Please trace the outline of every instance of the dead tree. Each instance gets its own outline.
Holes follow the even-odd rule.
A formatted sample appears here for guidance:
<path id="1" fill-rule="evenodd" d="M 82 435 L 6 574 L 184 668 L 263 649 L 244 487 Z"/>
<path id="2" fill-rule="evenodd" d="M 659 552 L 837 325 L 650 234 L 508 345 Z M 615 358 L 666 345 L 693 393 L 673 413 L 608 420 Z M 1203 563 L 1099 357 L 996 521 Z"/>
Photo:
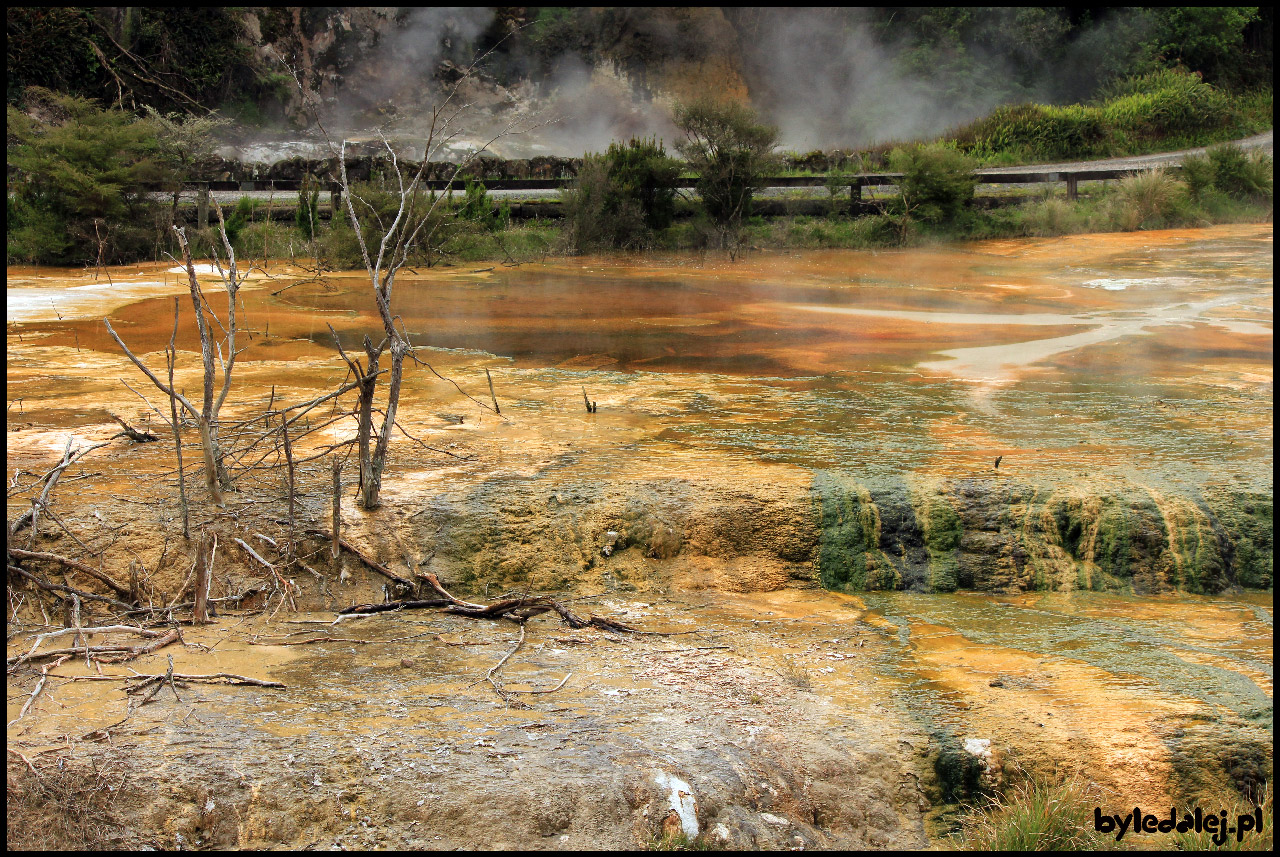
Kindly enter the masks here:
<path id="1" fill-rule="evenodd" d="M 214 264 L 227 294 L 227 321 L 224 326 L 206 300 L 198 280 L 184 227 L 174 226 L 182 253 L 201 346 L 203 373 L 202 401 L 199 408 L 179 392 L 172 383 L 166 384 L 134 354 L 112 327 L 108 319 L 104 319 L 107 330 L 128 358 L 164 393 L 194 419 L 200 436 L 206 486 L 215 504 L 224 505 L 224 491 L 233 487 L 218 436 L 218 416 L 229 392 L 236 358 L 240 352 L 236 349 L 237 321 L 236 316 L 237 294 L 249 272 L 239 272 L 234 250 L 228 237 L 221 207 L 215 203 L 221 239 L 227 256 L 225 268 L 215 248 Z M 210 317 L 223 332 L 224 336 L 215 341 L 210 325 Z M 221 369 L 221 388 L 215 392 L 216 379 Z"/>
<path id="2" fill-rule="evenodd" d="M 447 194 L 425 193 L 424 181 L 430 161 L 461 134 L 460 118 L 468 105 L 458 103 L 459 87 L 472 76 L 487 54 L 474 62 L 431 111 L 422 160 L 416 167 L 401 162 L 393 145 L 378 132 L 391 163 L 389 173 L 394 184 L 392 191 L 400 203 L 393 218 L 384 225 L 374 209 L 355 192 L 347 171 L 346 150 L 348 141 L 344 139 L 337 148 L 317 116 L 317 124 L 338 160 L 342 203 L 357 240 L 383 330 L 379 343 L 369 336 L 364 337 L 365 364 L 342 353 L 359 387 L 357 432 L 359 455 L 360 505 L 366 509 L 377 509 L 390 440 L 395 428 L 405 358 L 412 357 L 413 349 L 403 325 L 397 327 L 392 305 L 395 278 L 419 247 L 430 246 L 444 222 Z M 517 132 L 518 116 L 480 146 L 474 147 L 454 166 L 448 178 L 450 188 L 459 175 L 497 140 Z M 373 416 L 380 361 L 389 352 L 391 362 L 381 428 L 374 439 Z M 365 211 L 373 213 L 376 227 L 360 216 Z M 306 95 L 297 74 L 293 73 L 300 92 Z"/>

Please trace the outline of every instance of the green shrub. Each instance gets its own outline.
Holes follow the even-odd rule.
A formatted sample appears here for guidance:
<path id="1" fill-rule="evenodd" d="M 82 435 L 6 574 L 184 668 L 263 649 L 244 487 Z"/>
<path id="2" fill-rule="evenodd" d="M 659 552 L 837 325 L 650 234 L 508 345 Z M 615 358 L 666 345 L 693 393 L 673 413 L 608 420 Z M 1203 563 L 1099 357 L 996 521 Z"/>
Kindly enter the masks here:
<path id="1" fill-rule="evenodd" d="M 735 102 L 722 102 L 708 97 L 677 106 L 674 120 L 686 137 L 676 148 L 698 176 L 696 187 L 704 209 L 719 232 L 719 242 L 722 248 L 736 251 L 742 225 L 750 215 L 752 197 L 767 172 L 776 167 L 777 159 L 773 151 L 779 139 L 778 128 L 759 123 L 751 107 Z"/>
<path id="2" fill-rule="evenodd" d="M 675 211 L 675 190 L 672 185 L 679 176 L 681 164 L 667 156 L 663 147 L 656 139 L 641 140 L 633 138 L 627 144 L 613 143 L 604 155 L 588 155 L 583 161 L 574 187 L 564 195 L 568 245 L 578 251 L 610 248 L 637 249 L 652 245 L 656 233 L 671 226 Z"/>
<path id="3" fill-rule="evenodd" d="M 1201 200 L 1206 193 L 1214 187 L 1214 165 L 1205 155 L 1193 155 L 1183 158 L 1181 176 L 1193 199 Z"/>
<path id="4" fill-rule="evenodd" d="M 987 799 L 985 804 L 968 812 L 964 817 L 957 845 L 966 850 L 1014 850 L 1021 851 L 1094 850 L 1114 845 L 1114 838 L 1094 831 L 1094 807 L 1102 805 L 1102 798 L 1094 786 L 1073 778 L 1061 783 L 1053 783 L 1035 777 L 1004 790 L 1003 794 Z"/>
<path id="5" fill-rule="evenodd" d="M 638 249 L 643 246 L 648 236 L 644 221 L 644 214 L 640 201 L 622 197 L 612 192 L 606 157 L 601 155 L 588 155 L 583 158 L 574 186 L 562 193 L 565 229 L 564 238 L 569 250 L 575 252 L 586 252 L 608 248 Z"/>
<path id="6" fill-rule="evenodd" d="M 680 163 L 667 155 L 663 146 L 656 138 L 644 139 L 633 138 L 627 143 L 612 143 L 604 156 L 611 193 L 619 200 L 633 200 L 639 204 L 645 226 L 654 231 L 668 228 L 674 220 L 676 191 L 673 185 L 679 176 L 682 168 Z"/>
<path id="7" fill-rule="evenodd" d="M 488 231 L 496 231 L 506 228 L 510 221 L 510 204 L 505 201 L 495 205 L 493 200 L 488 197 L 485 185 L 468 177 L 465 181 L 464 198 L 457 210 L 458 217 L 475 224 Z"/>
<path id="8" fill-rule="evenodd" d="M 1087 156 L 1105 151 L 1108 134 L 1103 117 L 1097 109 L 1080 105 L 1056 107 L 1033 104 L 1022 104 L 997 108 L 987 117 L 957 132 L 955 138 L 962 149 L 978 154 L 992 155 L 1011 152 L 1020 153 L 1029 158 L 1051 160 Z"/>
<path id="9" fill-rule="evenodd" d="M 1231 117 L 1230 102 L 1224 93 L 1205 83 L 1198 76 L 1187 73 L 1165 70 L 1130 80 L 1115 90 L 1125 92 L 1107 100 L 1101 107 L 1102 114 L 1109 125 L 1137 140 L 1152 140 L 1166 138 L 1195 139 L 1197 134 L 1225 128 Z"/>
<path id="10" fill-rule="evenodd" d="M 254 211 L 257 206 L 253 200 L 246 196 L 241 198 L 230 214 L 225 216 L 225 229 L 228 239 L 235 245 L 240 233 L 253 217 Z"/>
<path id="11" fill-rule="evenodd" d="M 1214 188 L 1231 196 L 1257 201 L 1267 201 L 1273 198 L 1273 161 L 1269 156 L 1257 151 L 1247 154 L 1235 145 L 1223 145 L 1209 149 L 1206 154 L 1212 169 L 1212 180 Z"/>
<path id="12" fill-rule="evenodd" d="M 155 213 L 159 207 L 148 195 L 146 183 L 167 180 L 154 125 L 118 110 L 104 110 L 91 101 L 32 87 L 26 91 L 26 112 L 8 106 L 7 253 L 9 260 L 51 264 L 110 263 L 150 256 L 157 239 Z"/>
<path id="13" fill-rule="evenodd" d="M 890 156 L 890 164 L 893 170 L 904 174 L 899 186 L 905 213 L 915 219 L 932 224 L 953 223 L 973 198 L 976 185 L 973 160 L 953 148 L 938 144 L 910 149 L 896 149 Z"/>

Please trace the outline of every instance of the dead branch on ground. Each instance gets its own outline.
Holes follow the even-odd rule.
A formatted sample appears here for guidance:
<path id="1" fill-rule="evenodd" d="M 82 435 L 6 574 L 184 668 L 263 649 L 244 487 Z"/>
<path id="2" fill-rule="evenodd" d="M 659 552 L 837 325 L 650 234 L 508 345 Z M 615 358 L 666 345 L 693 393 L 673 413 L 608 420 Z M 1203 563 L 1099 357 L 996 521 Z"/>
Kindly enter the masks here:
<path id="1" fill-rule="evenodd" d="M 127 437 L 137 443 L 145 443 L 157 441 L 160 438 L 155 434 L 147 430 L 140 430 L 131 426 L 122 418 L 112 413 L 108 412 L 109 416 L 122 427 L 122 431 L 112 437 Z"/>

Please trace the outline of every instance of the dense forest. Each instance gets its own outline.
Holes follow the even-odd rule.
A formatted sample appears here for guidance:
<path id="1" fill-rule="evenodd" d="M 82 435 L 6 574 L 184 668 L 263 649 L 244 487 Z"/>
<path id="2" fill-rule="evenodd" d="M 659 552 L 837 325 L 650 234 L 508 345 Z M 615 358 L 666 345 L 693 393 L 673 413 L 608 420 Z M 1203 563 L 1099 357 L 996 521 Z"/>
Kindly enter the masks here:
<path id="1" fill-rule="evenodd" d="M 148 105 L 163 113 L 215 109 L 246 124 L 310 123 L 286 64 L 299 72 L 305 90 L 320 94 L 328 105 L 371 116 L 412 109 L 423 93 L 484 54 L 483 76 L 517 95 L 522 85 L 543 88 L 566 86 L 576 75 L 608 65 L 641 95 L 685 97 L 708 88 L 747 99 L 784 129 L 799 105 L 821 129 L 820 146 L 863 143 L 835 138 L 855 111 L 864 121 L 885 120 L 913 104 L 946 107 L 947 118 L 966 121 L 1000 104 L 1024 101 L 1064 103 L 1088 99 L 1114 80 L 1164 67 L 1184 67 L 1215 86 L 1236 91 L 1270 84 L 1273 72 L 1273 11 L 1268 7 L 933 7 L 836 9 L 500 7 L 447 10 L 438 8 L 166 7 L 20 7 L 7 10 L 7 102 L 16 105 L 33 85 L 136 111 Z"/>

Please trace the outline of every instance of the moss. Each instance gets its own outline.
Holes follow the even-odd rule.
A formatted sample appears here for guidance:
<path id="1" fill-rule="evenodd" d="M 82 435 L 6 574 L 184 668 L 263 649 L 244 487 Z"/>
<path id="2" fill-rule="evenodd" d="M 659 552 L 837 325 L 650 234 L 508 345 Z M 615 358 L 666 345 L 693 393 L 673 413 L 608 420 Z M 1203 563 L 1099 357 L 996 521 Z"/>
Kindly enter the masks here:
<path id="1" fill-rule="evenodd" d="M 1212 490 L 1205 494 L 1205 503 L 1224 531 L 1233 550 L 1228 565 L 1228 576 L 1236 585 L 1249 588 L 1268 589 L 1273 586 L 1273 497 L 1262 493 Z"/>
<path id="2" fill-rule="evenodd" d="M 944 498 L 934 495 L 927 501 L 922 516 L 925 543 L 929 556 L 929 570 L 928 581 L 931 591 L 952 592 L 958 587 L 959 563 L 959 548 L 963 529 L 959 516 Z"/>
<path id="3" fill-rule="evenodd" d="M 939 745 L 938 752 L 934 759 L 934 769 L 941 792 L 942 803 L 955 803 L 978 797 L 983 793 L 982 784 L 983 765 L 978 757 L 964 750 L 959 741 L 950 735 L 940 735 L 935 733 L 932 737 Z"/>
<path id="4" fill-rule="evenodd" d="M 869 492 L 861 486 L 843 486 L 833 482 L 819 488 L 817 500 L 820 532 L 818 558 L 820 579 L 825 588 L 856 591 L 896 589 L 901 587 L 901 575 L 892 561 L 880 548 L 880 516 Z"/>

